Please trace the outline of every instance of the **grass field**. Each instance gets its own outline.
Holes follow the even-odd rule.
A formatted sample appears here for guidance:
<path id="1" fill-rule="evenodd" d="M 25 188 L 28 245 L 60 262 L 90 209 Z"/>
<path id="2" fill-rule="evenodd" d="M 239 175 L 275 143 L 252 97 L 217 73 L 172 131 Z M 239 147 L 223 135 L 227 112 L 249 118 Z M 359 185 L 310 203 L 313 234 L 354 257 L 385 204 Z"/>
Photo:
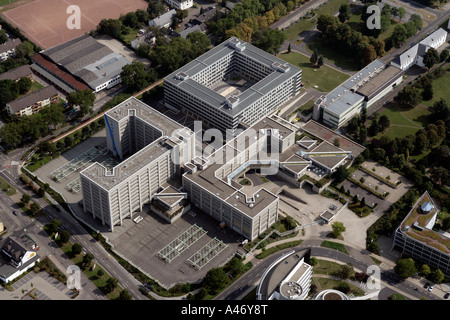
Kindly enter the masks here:
<path id="1" fill-rule="evenodd" d="M 16 2 L 21 1 L 19 0 L 0 0 L 0 7 L 3 6 Z"/>
<path id="2" fill-rule="evenodd" d="M 385 132 L 377 134 L 376 138 L 379 138 L 384 135 L 388 136 L 392 138 L 399 137 L 404 137 L 410 134 L 414 134 L 420 129 L 428 124 L 427 116 L 431 113 L 423 105 L 419 105 L 414 108 L 410 110 L 404 111 L 400 111 L 395 105 L 391 104 L 390 106 L 382 110 L 378 115 L 386 115 L 390 120 L 390 126 Z"/>
<path id="3" fill-rule="evenodd" d="M 349 254 L 346 248 L 343 244 L 330 241 L 325 240 L 325 241 L 322 242 L 321 246 L 337 250 L 342 252 L 346 254 Z"/>
<path id="4" fill-rule="evenodd" d="M 312 278 L 314 282 L 319 284 L 320 288 L 320 291 L 327 289 L 335 289 L 342 281 L 326 278 L 312 277 L 314 278 Z M 350 289 L 350 293 L 352 293 L 356 296 L 360 296 L 364 295 L 364 291 L 356 286 L 352 284 L 349 284 Z"/>
<path id="5" fill-rule="evenodd" d="M 312 67 L 309 61 L 310 57 L 308 57 L 300 53 L 296 52 L 292 52 L 288 54 L 284 53 L 279 55 L 280 58 L 302 69 L 302 79 L 304 79 L 305 85 L 307 87 L 312 87 L 317 84 L 317 90 L 324 92 L 329 92 L 335 88 L 339 85 L 344 81 L 349 78 L 349 75 L 345 74 L 334 69 L 324 65 L 320 68 Z"/>
<path id="6" fill-rule="evenodd" d="M 433 93 L 433 99 L 432 99 L 428 101 L 423 101 L 423 104 L 429 107 L 430 107 L 437 101 L 441 98 L 443 98 L 448 102 L 446 103 L 450 104 L 450 92 L 449 88 L 450 78 L 450 73 L 446 73 L 445 75 L 440 78 L 436 79 L 432 81 Z M 450 72 L 450 67 L 448 67 L 444 69 Z"/>
<path id="7" fill-rule="evenodd" d="M 293 24 L 288 28 L 287 28 L 283 31 L 285 34 L 288 41 L 293 41 L 301 35 L 301 33 L 312 28 L 316 25 L 317 21 L 314 17 L 310 19 L 301 19 L 296 22 Z"/>
<path id="8" fill-rule="evenodd" d="M 312 41 L 307 44 L 306 47 L 312 54 L 315 48 L 320 56 L 321 55 L 328 60 L 337 66 L 350 71 L 358 71 L 361 69 L 358 62 L 354 61 L 354 57 L 348 56 L 343 55 L 331 48 L 326 45 L 319 39 L 319 40 Z"/>

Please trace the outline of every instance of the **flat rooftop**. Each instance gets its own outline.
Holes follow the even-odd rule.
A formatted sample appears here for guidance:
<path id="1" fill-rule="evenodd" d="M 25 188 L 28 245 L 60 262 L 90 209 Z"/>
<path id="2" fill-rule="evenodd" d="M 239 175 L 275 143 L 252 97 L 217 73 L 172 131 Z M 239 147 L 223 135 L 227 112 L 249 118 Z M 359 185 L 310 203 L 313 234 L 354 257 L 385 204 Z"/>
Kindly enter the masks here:
<path id="1" fill-rule="evenodd" d="M 400 226 L 403 232 L 409 236 L 430 246 L 446 254 L 450 254 L 450 239 L 441 234 L 430 229 L 430 223 L 434 224 L 438 211 L 430 195 L 426 191 L 416 202 Z M 427 209 L 431 210 L 425 211 L 420 208 L 424 205 L 425 206 L 429 205 Z"/>
<path id="2" fill-rule="evenodd" d="M 388 84 L 389 85 L 400 76 L 404 72 L 399 68 L 389 65 L 369 81 L 362 86 L 357 89 L 357 92 L 367 97 L 371 97 L 375 92 L 380 91 L 381 88 L 385 88 Z"/>
<path id="3" fill-rule="evenodd" d="M 137 116 L 145 122 L 158 129 L 162 131 L 163 135 L 170 136 L 174 131 L 186 128 L 177 122 L 157 111 L 148 105 L 134 97 L 131 97 L 110 110 L 106 114 L 110 117 L 118 121 L 119 121 L 132 115 Z"/>
<path id="4" fill-rule="evenodd" d="M 236 37 L 231 37 L 225 41 L 182 67 L 166 77 L 164 81 L 169 83 L 195 96 L 220 110 L 224 113 L 233 117 L 237 115 L 268 92 L 301 71 L 302 70 L 252 45 L 237 39 Z M 233 54 L 244 55 L 256 63 L 274 69 L 271 73 L 259 81 L 239 95 L 239 102 L 236 107 L 230 108 L 226 107 L 226 98 L 206 86 L 204 86 L 191 78 L 202 71 L 225 56 Z M 177 77 L 178 73 L 184 77 Z M 237 46 L 232 44 L 238 43 Z M 274 65 L 278 66 L 275 69 Z"/>
<path id="5" fill-rule="evenodd" d="M 310 120 L 300 129 L 320 139 L 328 142 L 332 144 L 337 137 L 339 144 L 339 148 L 345 151 L 350 151 L 354 157 L 355 157 L 365 150 L 365 147 L 341 135 L 337 134 L 330 129 L 320 124 L 313 120 Z"/>
<path id="6" fill-rule="evenodd" d="M 362 101 L 364 97 L 354 92 L 356 88 L 364 83 L 374 73 L 378 71 L 382 68 L 384 68 L 385 64 L 383 61 L 376 59 L 355 74 L 344 82 L 342 84 L 326 95 L 324 106 L 326 109 L 337 115 L 341 115 L 347 111 L 349 107 L 360 101 Z"/>
<path id="7" fill-rule="evenodd" d="M 112 189 L 147 165 L 153 160 L 164 154 L 164 153 L 173 149 L 168 143 L 169 139 L 160 138 L 126 159 L 116 166 L 110 171 L 104 166 L 96 162 L 79 173 L 93 180 L 94 182 L 107 191 Z"/>

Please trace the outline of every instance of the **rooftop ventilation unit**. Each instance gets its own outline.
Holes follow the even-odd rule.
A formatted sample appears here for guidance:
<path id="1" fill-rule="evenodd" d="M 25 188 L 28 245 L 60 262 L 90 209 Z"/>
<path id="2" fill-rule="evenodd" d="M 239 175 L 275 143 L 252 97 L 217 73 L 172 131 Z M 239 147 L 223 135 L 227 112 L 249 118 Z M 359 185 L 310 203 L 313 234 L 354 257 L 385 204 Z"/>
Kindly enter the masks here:
<path id="1" fill-rule="evenodd" d="M 232 38 L 229 42 L 228 45 L 233 49 L 237 51 L 241 52 L 245 50 L 245 43 L 241 42 L 236 38 Z"/>

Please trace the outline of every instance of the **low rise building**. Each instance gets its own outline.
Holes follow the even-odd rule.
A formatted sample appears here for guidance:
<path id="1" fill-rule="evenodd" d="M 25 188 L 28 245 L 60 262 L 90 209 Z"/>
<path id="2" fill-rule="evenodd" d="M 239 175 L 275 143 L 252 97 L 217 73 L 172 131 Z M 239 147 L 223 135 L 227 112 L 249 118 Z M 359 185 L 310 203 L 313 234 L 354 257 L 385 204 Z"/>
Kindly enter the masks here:
<path id="1" fill-rule="evenodd" d="M 439 269 L 447 275 L 450 275 L 450 234 L 443 231 L 434 231 L 433 229 L 437 219 L 439 211 L 427 190 L 416 202 L 395 232 L 395 236 L 393 246 L 398 249 L 404 254 L 413 258 L 417 259 L 433 268 Z"/>
<path id="2" fill-rule="evenodd" d="M 338 128 L 343 125 L 355 115 L 359 114 L 363 108 L 368 108 L 373 104 L 395 88 L 403 80 L 403 75 L 402 70 L 392 65 L 386 65 L 383 61 L 376 59 L 329 93 L 318 98 L 314 104 L 313 113 L 313 119 L 316 120 L 322 119 L 325 124 L 334 128 Z"/>
<path id="3" fill-rule="evenodd" d="M 20 116 L 27 115 L 31 115 L 39 112 L 42 108 L 51 104 L 59 101 L 59 95 L 57 91 L 54 86 L 47 86 L 35 92 L 29 94 L 25 96 L 12 101 L 6 104 L 6 107 L 8 114 L 14 114 Z"/>
<path id="4" fill-rule="evenodd" d="M 25 65 L 18 67 L 0 74 L 0 80 L 8 80 L 17 81 L 24 77 L 31 79 L 29 80 L 33 80 L 33 74 L 30 65 Z"/>
<path id="5" fill-rule="evenodd" d="M 305 257 L 310 255 L 309 249 L 308 252 L 297 253 L 293 252 L 283 255 L 273 263 L 270 266 L 264 273 L 258 286 L 256 296 L 257 300 L 305 300 L 309 294 L 312 278 L 313 269 L 312 266 L 305 262 Z"/>
<path id="6" fill-rule="evenodd" d="M 36 262 L 38 262 L 40 258 L 36 252 L 38 248 L 36 244 L 29 235 L 25 234 L 20 236 L 11 236 L 5 239 L 1 250 L 0 262 L 0 280 L 7 283 L 13 280 L 34 266 Z"/>
<path id="7" fill-rule="evenodd" d="M 447 32 L 442 28 L 440 28 L 403 53 L 395 58 L 390 64 L 403 70 L 407 70 L 413 65 L 417 65 L 423 68 L 423 58 L 426 52 L 431 48 L 436 49 L 440 46 L 446 41 L 447 37 Z"/>
<path id="8" fill-rule="evenodd" d="M 171 10 L 163 14 L 156 18 L 149 21 L 149 26 L 153 27 L 164 28 L 170 28 L 168 27 L 172 24 L 172 20 L 176 15 L 176 10 L 174 9 Z"/>
<path id="9" fill-rule="evenodd" d="M 165 0 L 165 2 L 166 4 L 179 10 L 185 10 L 193 6 L 193 0 Z"/>
<path id="10" fill-rule="evenodd" d="M 0 62 L 4 61 L 11 57 L 14 57 L 16 52 L 16 47 L 22 43 L 21 39 L 16 38 L 18 39 L 10 39 L 4 43 L 0 45 Z"/>

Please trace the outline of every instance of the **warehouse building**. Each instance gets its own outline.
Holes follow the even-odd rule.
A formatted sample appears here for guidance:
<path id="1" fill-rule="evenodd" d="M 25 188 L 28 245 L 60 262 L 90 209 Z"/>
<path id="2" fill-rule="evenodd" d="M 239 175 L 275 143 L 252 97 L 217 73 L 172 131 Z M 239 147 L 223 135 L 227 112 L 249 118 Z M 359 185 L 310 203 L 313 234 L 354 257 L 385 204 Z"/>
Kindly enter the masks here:
<path id="1" fill-rule="evenodd" d="M 120 74 L 124 66 L 131 63 L 123 56 L 114 52 L 106 46 L 98 42 L 92 36 L 85 35 L 57 46 L 43 51 L 32 57 L 32 60 L 37 67 L 37 71 L 45 77 L 47 73 L 51 74 L 46 78 L 61 87 L 67 86 L 73 90 L 91 89 L 95 92 L 111 88 L 121 82 Z M 58 84 L 61 80 L 64 85 Z"/>
<path id="2" fill-rule="evenodd" d="M 245 128 L 251 126 L 264 117 L 276 111 L 278 107 L 299 93 L 302 70 L 286 62 L 235 37 L 230 38 L 166 77 L 164 84 L 165 105 L 173 109 L 181 110 L 194 117 L 200 119 L 208 126 L 219 129 L 223 132 L 230 130 L 235 131 L 238 127 Z"/>

